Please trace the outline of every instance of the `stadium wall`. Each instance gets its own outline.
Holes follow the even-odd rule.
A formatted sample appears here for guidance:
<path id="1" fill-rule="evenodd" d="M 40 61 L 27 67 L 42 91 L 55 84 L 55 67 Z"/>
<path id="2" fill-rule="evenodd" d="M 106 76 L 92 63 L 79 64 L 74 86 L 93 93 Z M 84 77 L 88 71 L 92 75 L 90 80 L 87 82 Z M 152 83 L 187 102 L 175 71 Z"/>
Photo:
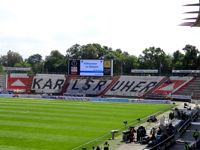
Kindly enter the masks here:
<path id="1" fill-rule="evenodd" d="M 109 85 L 112 81 L 112 80 L 104 78 L 101 78 L 95 79 L 91 77 L 87 78 L 74 78 L 70 79 L 70 81 L 65 93 L 65 95 L 72 95 L 77 96 L 75 95 L 92 96 L 97 96 L 101 94 L 105 89 L 105 88 L 109 86 Z"/>
<path id="2" fill-rule="evenodd" d="M 117 96 L 134 97 L 140 97 L 142 96 L 157 85 L 163 78 L 164 77 L 152 76 L 121 76 L 117 82 L 107 91 L 105 95 L 108 96 Z"/>
<path id="3" fill-rule="evenodd" d="M 36 93 L 42 93 L 40 94 L 44 93 L 53 94 L 58 94 L 62 92 L 62 89 L 66 79 L 65 76 L 66 75 L 50 74 L 36 74 L 33 79 L 32 84 L 31 90 L 35 92 Z"/>

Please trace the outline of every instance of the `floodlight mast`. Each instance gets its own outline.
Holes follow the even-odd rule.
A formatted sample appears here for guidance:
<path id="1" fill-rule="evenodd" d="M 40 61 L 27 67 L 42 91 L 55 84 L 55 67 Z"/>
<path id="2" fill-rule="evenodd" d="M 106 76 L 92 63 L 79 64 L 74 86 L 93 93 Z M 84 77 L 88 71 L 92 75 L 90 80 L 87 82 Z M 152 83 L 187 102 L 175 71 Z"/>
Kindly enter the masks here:
<path id="1" fill-rule="evenodd" d="M 190 6 L 199 6 L 199 10 L 197 11 L 184 12 L 186 13 L 184 14 L 197 14 L 197 17 L 185 18 L 182 20 L 190 20 L 179 25 L 181 26 L 185 26 L 196 27 L 200 27 L 200 0 L 199 1 L 199 3 L 190 4 L 182 5 L 187 7 Z"/>

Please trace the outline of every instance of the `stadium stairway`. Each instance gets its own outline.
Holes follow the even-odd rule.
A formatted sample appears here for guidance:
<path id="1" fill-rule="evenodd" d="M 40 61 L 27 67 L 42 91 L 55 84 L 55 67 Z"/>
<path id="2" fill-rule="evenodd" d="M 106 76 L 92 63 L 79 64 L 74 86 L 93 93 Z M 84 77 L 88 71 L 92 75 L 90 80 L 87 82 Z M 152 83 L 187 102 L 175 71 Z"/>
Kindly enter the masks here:
<path id="1" fill-rule="evenodd" d="M 29 81 L 27 86 L 26 93 L 31 94 L 31 90 L 33 78 L 33 76 L 29 76 Z"/>
<path id="2" fill-rule="evenodd" d="M 69 77 L 65 76 L 66 79 L 61 91 L 61 95 L 65 95 L 64 94 L 66 91 L 70 83 L 71 78 L 76 78 L 74 77 Z"/>
<path id="3" fill-rule="evenodd" d="M 200 77 L 196 77 L 187 84 L 174 93 L 172 94 L 177 95 L 187 95 L 192 96 L 193 99 L 200 99 Z"/>
<path id="4" fill-rule="evenodd" d="M 165 99 L 165 95 L 162 95 L 158 94 L 152 92 L 155 91 L 158 87 L 169 79 L 169 77 L 164 77 L 156 86 L 145 94 L 143 95 L 144 99 Z"/>
<path id="5" fill-rule="evenodd" d="M 101 93 L 97 96 L 101 96 L 101 97 L 105 95 L 108 90 L 119 80 L 120 76 L 114 76 L 113 78 L 112 76 L 112 81 Z"/>
<path id="6" fill-rule="evenodd" d="M 6 89 L 6 75 L 5 74 L 1 74 L 0 77 L 0 84 L 1 88 Z"/>
<path id="7" fill-rule="evenodd" d="M 190 123 L 189 127 L 184 133 L 181 137 L 176 140 L 175 144 L 168 148 L 170 150 L 183 150 L 185 146 L 185 142 L 188 142 L 192 150 L 194 149 L 195 150 L 199 150 L 200 148 L 200 139 L 198 138 L 196 146 L 196 149 L 195 146 L 195 139 L 193 137 L 193 133 L 195 130 L 196 128 L 199 132 L 200 128 L 200 118 L 199 118 L 193 122 L 191 122 L 191 125 Z"/>

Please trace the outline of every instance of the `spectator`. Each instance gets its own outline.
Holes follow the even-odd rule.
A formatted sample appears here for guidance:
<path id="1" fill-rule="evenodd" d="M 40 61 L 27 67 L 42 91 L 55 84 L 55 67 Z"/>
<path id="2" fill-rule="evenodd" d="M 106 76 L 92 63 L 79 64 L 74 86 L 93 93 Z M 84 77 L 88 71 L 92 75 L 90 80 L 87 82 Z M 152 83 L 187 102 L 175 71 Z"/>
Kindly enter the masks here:
<path id="1" fill-rule="evenodd" d="M 162 131 L 160 127 L 159 128 L 157 132 L 157 135 L 161 135 L 162 133 Z"/>
<path id="2" fill-rule="evenodd" d="M 137 142 L 141 141 L 140 140 L 140 128 L 138 128 L 137 131 Z"/>
<path id="3" fill-rule="evenodd" d="M 104 150 L 109 150 L 109 145 L 107 141 L 104 143 Z"/>
<path id="4" fill-rule="evenodd" d="M 150 134 L 155 136 L 156 132 L 156 129 L 153 127 L 150 132 Z"/>
<path id="5" fill-rule="evenodd" d="M 97 145 L 96 150 L 100 150 L 102 149 L 98 146 Z"/>
<path id="6" fill-rule="evenodd" d="M 196 142 L 199 136 L 199 131 L 197 129 L 193 132 L 193 136 L 195 140 Z"/>
<path id="7" fill-rule="evenodd" d="M 129 138 L 130 142 L 133 142 L 135 138 L 134 133 L 136 133 L 136 131 L 134 127 L 130 127 L 129 130 L 130 130 L 129 134 Z"/>
<path id="8" fill-rule="evenodd" d="M 185 142 L 184 148 L 186 149 L 184 150 L 189 150 L 190 149 L 189 144 L 188 142 Z"/>
<path id="9" fill-rule="evenodd" d="M 172 120 L 174 119 L 174 114 L 175 113 L 171 112 L 169 114 L 169 119 Z"/>

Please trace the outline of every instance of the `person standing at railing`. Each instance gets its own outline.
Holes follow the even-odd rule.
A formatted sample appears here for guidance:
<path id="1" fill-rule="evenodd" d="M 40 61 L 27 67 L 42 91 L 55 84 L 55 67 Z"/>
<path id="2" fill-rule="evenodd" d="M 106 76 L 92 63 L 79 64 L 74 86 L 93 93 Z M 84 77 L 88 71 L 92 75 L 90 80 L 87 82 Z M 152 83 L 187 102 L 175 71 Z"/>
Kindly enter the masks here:
<path id="1" fill-rule="evenodd" d="M 187 142 L 185 142 L 184 148 L 185 150 L 189 150 L 190 148 L 189 143 Z"/>
<path id="2" fill-rule="evenodd" d="M 195 140 L 196 142 L 199 136 L 199 132 L 196 128 L 194 132 L 193 131 L 193 136 Z"/>
<path id="3" fill-rule="evenodd" d="M 199 136 L 199 132 L 196 128 L 195 131 L 193 133 L 193 137 L 195 140 L 195 147 L 196 149 L 197 141 Z"/>

